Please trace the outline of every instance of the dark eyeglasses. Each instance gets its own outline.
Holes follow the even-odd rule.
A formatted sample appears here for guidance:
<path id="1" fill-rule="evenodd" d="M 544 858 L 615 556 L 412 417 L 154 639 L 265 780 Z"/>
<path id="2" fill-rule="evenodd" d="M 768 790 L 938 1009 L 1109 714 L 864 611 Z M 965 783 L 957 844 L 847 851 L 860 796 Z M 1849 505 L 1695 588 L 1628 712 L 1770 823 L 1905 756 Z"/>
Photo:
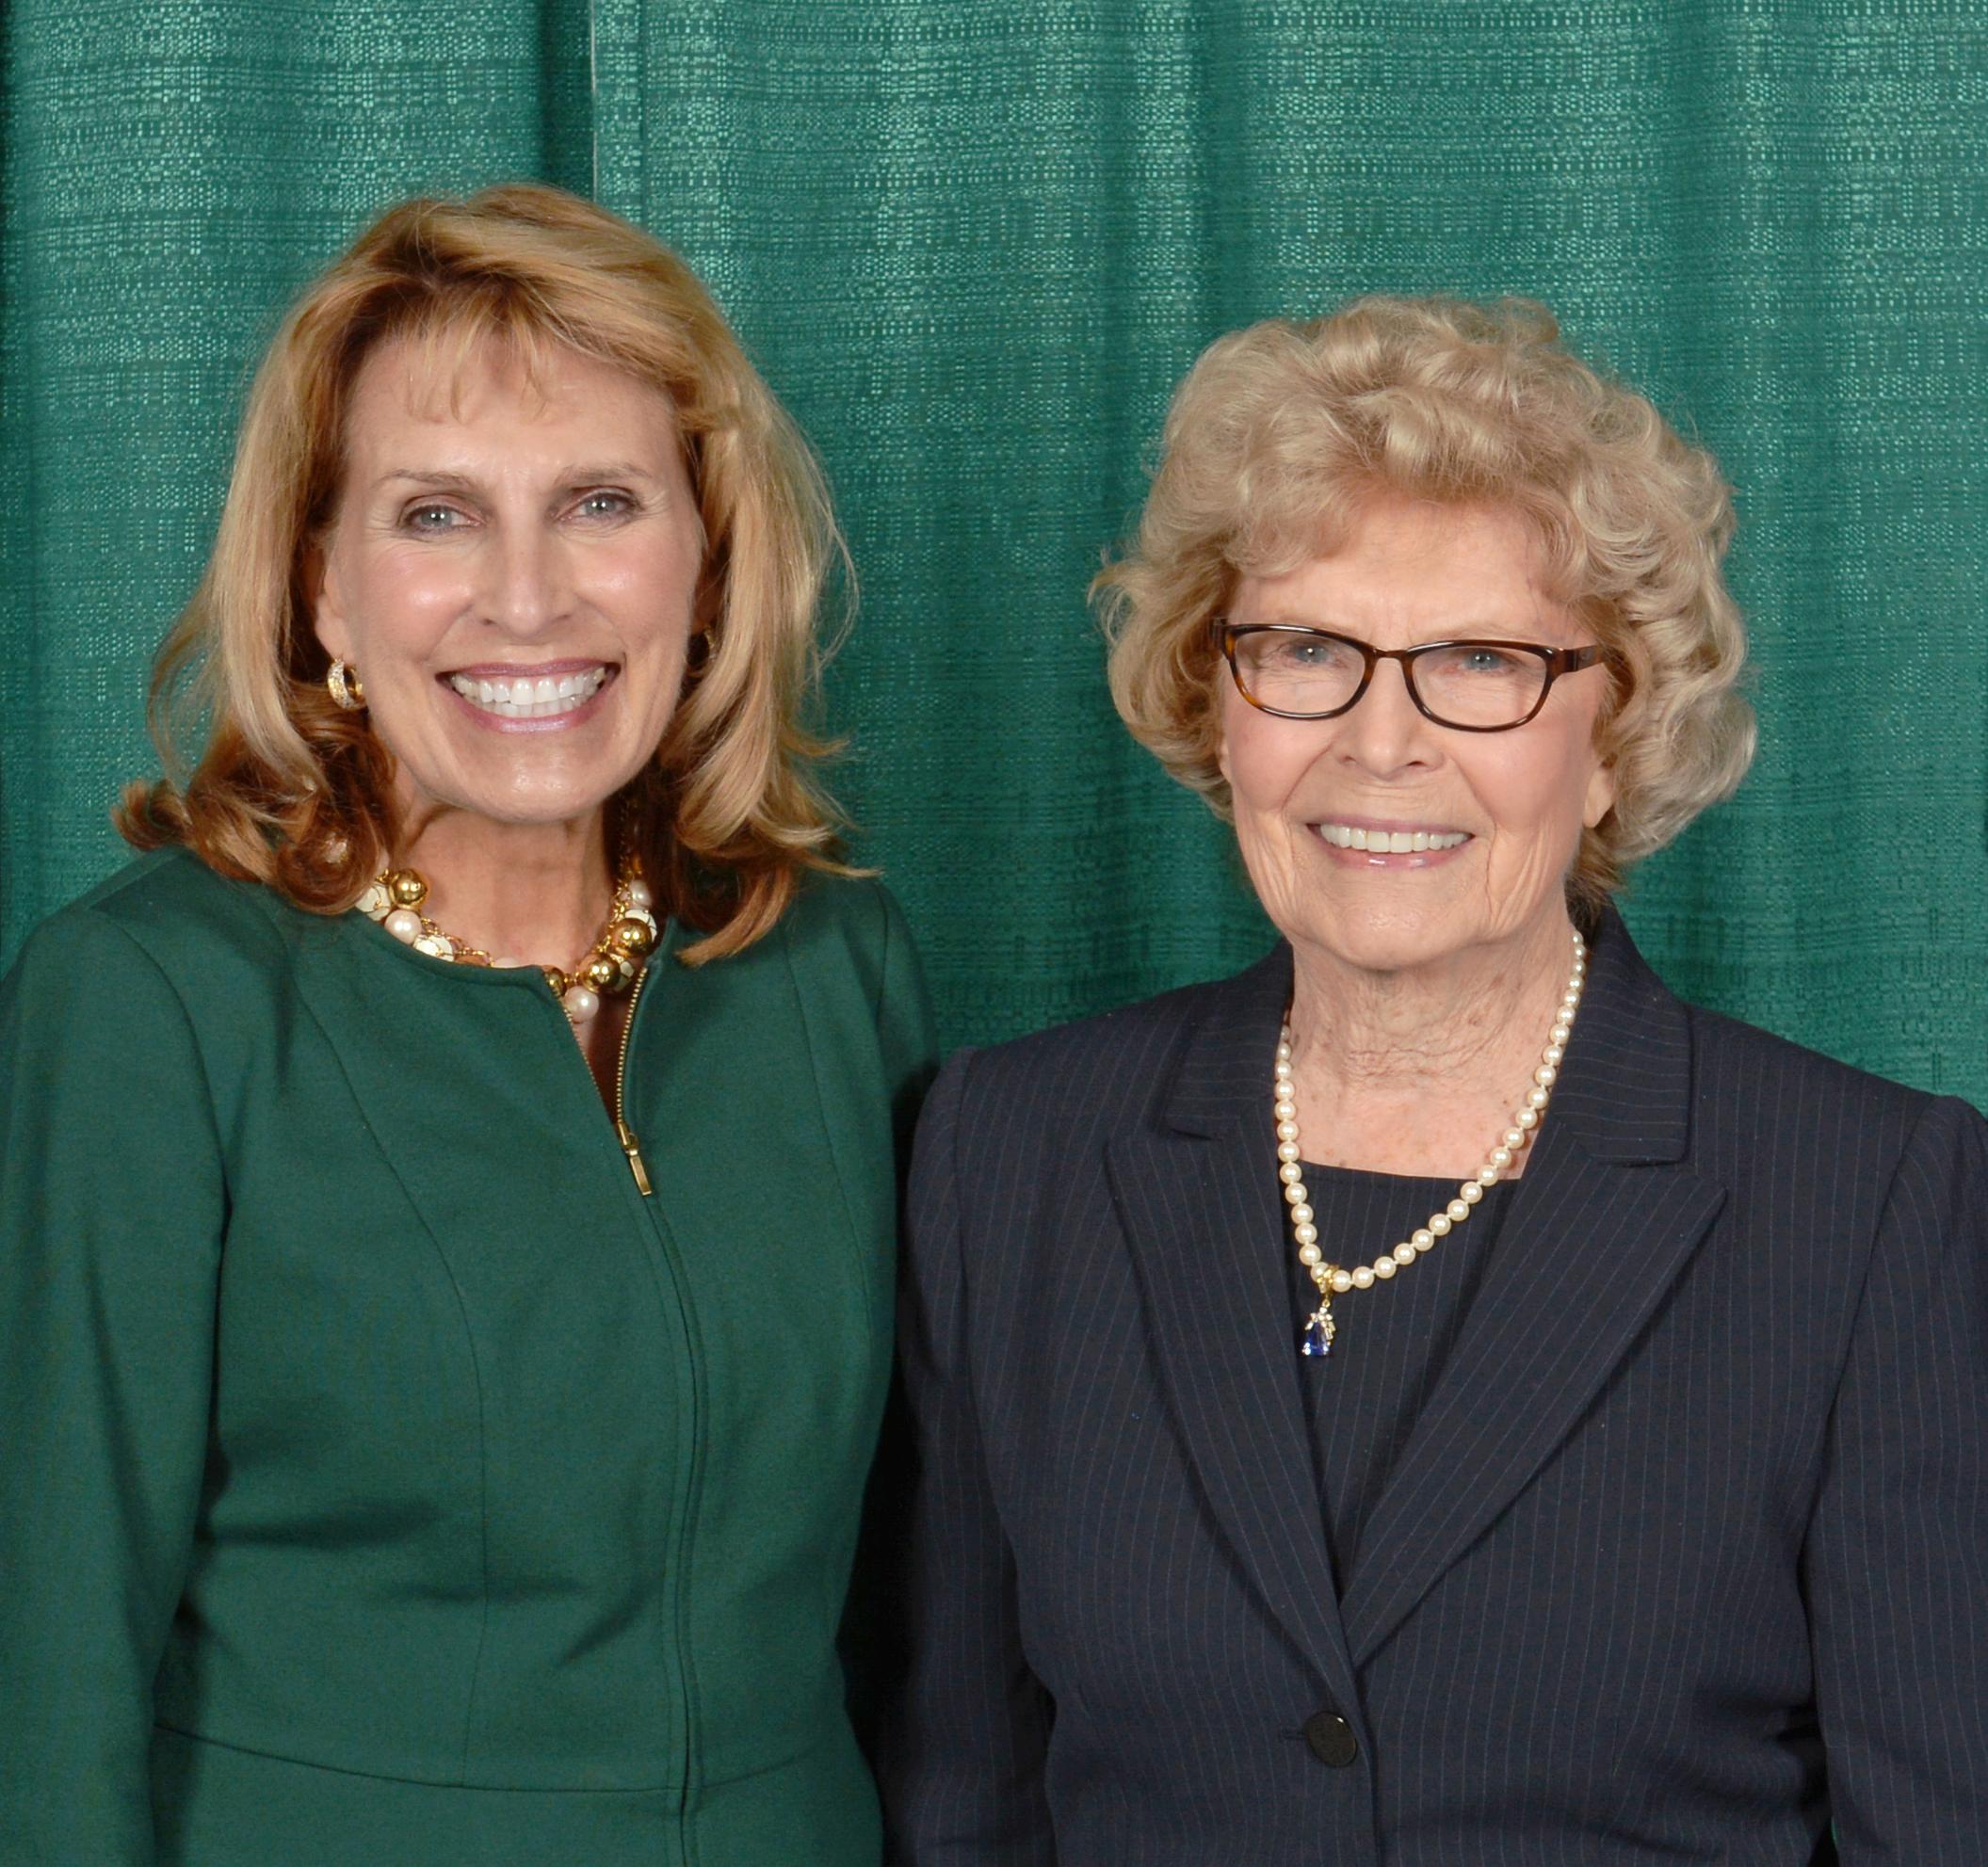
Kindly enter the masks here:
<path id="1" fill-rule="evenodd" d="M 1222 652 L 1244 699 L 1262 711 L 1284 717 L 1319 719 L 1345 714 L 1362 700 L 1381 661 L 1398 661 L 1410 699 L 1423 716 L 1438 725 L 1467 732 L 1499 732 L 1523 726 L 1539 714 L 1556 679 L 1602 663 L 1607 652 L 1598 646 L 1560 649 L 1499 639 L 1463 639 L 1423 644 L 1401 650 L 1382 650 L 1354 638 L 1295 623 L 1236 623 L 1217 618 Z"/>

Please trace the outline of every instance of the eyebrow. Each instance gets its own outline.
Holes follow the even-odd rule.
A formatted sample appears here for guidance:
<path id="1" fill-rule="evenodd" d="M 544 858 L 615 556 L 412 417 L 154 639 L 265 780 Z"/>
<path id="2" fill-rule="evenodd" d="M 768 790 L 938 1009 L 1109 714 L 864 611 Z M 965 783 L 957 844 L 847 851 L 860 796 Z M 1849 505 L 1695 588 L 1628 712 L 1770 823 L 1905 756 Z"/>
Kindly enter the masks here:
<path id="1" fill-rule="evenodd" d="M 564 489 L 620 481 L 640 482 L 652 486 L 658 483 L 658 475 L 627 460 L 577 465 L 561 471 L 557 483 Z M 395 467 L 379 475 L 378 485 L 403 481 L 416 486 L 463 491 L 477 491 L 480 484 L 475 476 L 454 469 Z"/>
<path id="2" fill-rule="evenodd" d="M 1466 639 L 1527 641 L 1539 626 L 1535 623 L 1503 623 L 1479 620 L 1442 625 L 1450 633 L 1427 638 L 1432 642 Z M 1234 627 L 1276 625 L 1307 628 L 1358 641 L 1366 639 L 1345 624 L 1281 613 L 1242 620 L 1232 616 L 1227 619 Z"/>

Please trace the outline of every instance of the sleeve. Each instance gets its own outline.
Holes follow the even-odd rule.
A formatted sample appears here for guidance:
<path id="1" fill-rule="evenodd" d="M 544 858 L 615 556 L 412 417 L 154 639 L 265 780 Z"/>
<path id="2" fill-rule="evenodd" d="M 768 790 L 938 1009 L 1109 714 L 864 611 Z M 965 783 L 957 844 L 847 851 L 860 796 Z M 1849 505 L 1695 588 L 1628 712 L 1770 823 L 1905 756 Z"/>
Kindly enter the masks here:
<path id="1" fill-rule="evenodd" d="M 186 1010 L 163 974 L 124 931 L 94 910 L 73 909 L 37 931 L 0 990 L 0 1856 L 12 1867 L 148 1867 L 154 1859 L 149 1766 L 154 1680 L 187 1565 L 207 1442 L 214 1306 L 225 1204 L 220 1152 L 205 1078 Z"/>
<path id="2" fill-rule="evenodd" d="M 908 1168 L 918 1112 L 937 1068 L 938 1038 L 929 995 L 915 943 L 898 904 L 888 890 L 879 887 L 883 908 L 883 958 L 877 1007 L 880 1046 L 891 1095 L 900 1172 Z"/>
<path id="3" fill-rule="evenodd" d="M 1988 1123 L 1961 1102 L 1933 1102 L 1914 1131 L 1887 1199 L 1831 1422 L 1822 1481 L 1802 1559 L 1832 1813 L 1842 1867 L 1978 1867 L 1988 1859 Z"/>
<path id="4" fill-rule="evenodd" d="M 918 1130 L 908 1213 L 908 1237 L 899 1309 L 899 1386 L 879 1473 L 894 1640 L 881 1698 L 873 1749 L 885 1812 L 887 1861 L 908 1867 L 1054 1867 L 1056 1853 L 1042 1778 L 1052 1713 L 1049 1696 L 1026 1666 L 1020 1636 L 1013 1565 L 983 1457 L 965 1350 L 967 1303 L 962 1252 L 956 1144 L 973 1054 L 962 1051 L 941 1071 Z"/>

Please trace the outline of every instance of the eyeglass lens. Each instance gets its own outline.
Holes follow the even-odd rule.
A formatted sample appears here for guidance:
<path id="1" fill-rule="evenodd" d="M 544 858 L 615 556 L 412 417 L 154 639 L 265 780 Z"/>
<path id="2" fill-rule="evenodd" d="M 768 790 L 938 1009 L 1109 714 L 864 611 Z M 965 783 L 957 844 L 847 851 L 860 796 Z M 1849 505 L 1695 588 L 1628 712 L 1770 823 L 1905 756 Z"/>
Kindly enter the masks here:
<path id="1" fill-rule="evenodd" d="M 1439 718 L 1461 726 L 1495 727 L 1522 721 L 1539 703 L 1549 676 L 1545 661 L 1528 652 L 1484 643 L 1460 642 L 1418 655 L 1412 665 L 1413 686 L 1429 711 Z M 1364 657 L 1354 646 L 1327 636 L 1268 630 L 1235 636 L 1235 665 L 1245 693 L 1257 703 L 1283 713 L 1326 716 L 1344 708 L 1358 689 L 1365 671 Z"/>

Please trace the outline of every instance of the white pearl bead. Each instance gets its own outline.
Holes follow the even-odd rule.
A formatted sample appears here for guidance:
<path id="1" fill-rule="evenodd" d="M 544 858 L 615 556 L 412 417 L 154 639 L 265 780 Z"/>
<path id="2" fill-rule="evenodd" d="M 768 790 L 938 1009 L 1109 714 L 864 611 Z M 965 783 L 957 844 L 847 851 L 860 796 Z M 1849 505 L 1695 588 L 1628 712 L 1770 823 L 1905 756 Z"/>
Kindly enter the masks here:
<path id="1" fill-rule="evenodd" d="M 1552 1065 L 1543 1063 L 1534 1072 L 1534 1081 L 1543 1087 L 1549 1087 L 1557 1081 L 1558 1071 Z"/>
<path id="2" fill-rule="evenodd" d="M 1564 1047 L 1571 1037 L 1571 1026 L 1562 1024 L 1556 1026 L 1552 1034 L 1552 1039 L 1555 1047 Z"/>
<path id="3" fill-rule="evenodd" d="M 1316 1243 L 1308 1239 L 1300 1244 L 1298 1256 L 1301 1263 L 1308 1266 L 1316 1265 L 1322 1262 L 1322 1252 Z"/>
<path id="4" fill-rule="evenodd" d="M 1453 1223 L 1468 1218 L 1470 1207 L 1461 1198 L 1450 1202 L 1447 1209 L 1447 1216 Z"/>
<path id="5" fill-rule="evenodd" d="M 1304 1203 L 1306 1199 L 1306 1193 L 1301 1182 L 1294 1183 L 1287 1183 L 1285 1187 L 1285 1194 L 1287 1203 L 1295 1207 Z"/>
<path id="6" fill-rule="evenodd" d="M 389 933 L 404 943 L 411 943 L 422 935 L 421 917 L 412 909 L 401 908 L 395 909 L 386 915 L 383 924 Z"/>
<path id="7" fill-rule="evenodd" d="M 1513 1154 L 1511 1146 L 1501 1145 L 1491 1151 L 1486 1164 L 1493 1168 L 1501 1171 L 1511 1164 Z"/>
<path id="8" fill-rule="evenodd" d="M 1514 1111 L 1513 1118 L 1514 1125 L 1524 1130 L 1529 1131 L 1537 1127 L 1539 1119 L 1538 1112 L 1533 1108 L 1528 1106 Z"/>
<path id="9" fill-rule="evenodd" d="M 647 884 L 638 878 L 628 884 L 628 897 L 633 905 L 645 909 L 653 909 L 655 896 Z"/>
<path id="10" fill-rule="evenodd" d="M 1395 1262 L 1400 1265 L 1405 1265 L 1413 1263 L 1417 1255 L 1415 1248 L 1413 1245 L 1405 1242 L 1395 1247 L 1392 1255 Z"/>
<path id="11" fill-rule="evenodd" d="M 1526 1141 L 1526 1135 L 1523 1130 L 1515 1126 L 1505 1131 L 1501 1137 L 1501 1148 L 1510 1154 L 1523 1147 Z"/>
<path id="12" fill-rule="evenodd" d="M 1533 1110 L 1543 1109 L 1550 1099 L 1547 1089 L 1536 1086 L 1527 1092 L 1526 1100 L 1527 1106 Z"/>
<path id="13" fill-rule="evenodd" d="M 1284 1160 L 1279 1168 L 1279 1176 L 1286 1185 L 1297 1185 L 1301 1182 L 1302 1172 L 1295 1158 Z"/>
<path id="14" fill-rule="evenodd" d="M 1352 1286 L 1364 1290 L 1371 1287 L 1375 1280 L 1375 1273 L 1369 1266 L 1362 1265 L 1354 1268 L 1350 1274 Z"/>
<path id="15" fill-rule="evenodd" d="M 1280 1083 L 1288 1082 L 1292 1077 L 1292 1068 L 1287 1056 L 1278 1060 L 1275 1066 L 1275 1077 Z"/>
<path id="16" fill-rule="evenodd" d="M 1391 1257 L 1383 1257 L 1376 1260 L 1371 1268 L 1371 1277 L 1384 1280 L 1396 1275 L 1397 1267 Z"/>
<path id="17" fill-rule="evenodd" d="M 1287 1065 L 1291 1058 L 1291 1049 L 1287 1038 L 1279 1043 L 1276 1053 L 1276 1058 L 1279 1063 Z"/>
<path id="18" fill-rule="evenodd" d="M 1273 1112 L 1279 1122 L 1292 1122 L 1295 1119 L 1296 1111 L 1294 1102 L 1286 1099 L 1281 1099 L 1274 1103 Z"/>
<path id="19" fill-rule="evenodd" d="M 1550 1043 L 1543 1055 L 1543 1061 L 1549 1066 L 1558 1066 L 1564 1058 L 1564 1048 L 1560 1043 Z"/>
<path id="20" fill-rule="evenodd" d="M 1309 1247 L 1316 1244 L 1317 1234 L 1316 1227 L 1307 1221 L 1295 1221 L 1293 1227 L 1294 1236 L 1301 1247 Z"/>
<path id="21" fill-rule="evenodd" d="M 570 1020 L 576 1024 L 584 1023 L 591 1020 L 599 1011 L 600 1002 L 598 995 L 586 986 L 569 987 L 561 1002 Z"/>
<path id="22" fill-rule="evenodd" d="M 1427 1229 L 1434 1238 L 1440 1238 L 1447 1234 L 1452 1228 L 1452 1222 L 1447 1213 L 1438 1213 L 1431 1215 L 1428 1222 Z"/>
<path id="23" fill-rule="evenodd" d="M 1418 1252 L 1425 1252 L 1433 1247 L 1434 1234 L 1427 1228 L 1417 1230 L 1412 1233 L 1410 1242 Z"/>
<path id="24" fill-rule="evenodd" d="M 1277 1151 L 1278 1157 L 1281 1162 L 1288 1163 L 1298 1161 L 1300 1157 L 1300 1150 L 1295 1140 L 1286 1139 L 1280 1141 Z"/>
<path id="25" fill-rule="evenodd" d="M 1483 1187 L 1474 1179 L 1461 1183 L 1459 1190 L 1459 1201 L 1467 1207 L 1479 1201 L 1483 1196 Z"/>
<path id="26" fill-rule="evenodd" d="M 1313 1208 L 1307 1203 L 1301 1202 L 1292 1204 L 1289 1216 L 1295 1226 L 1312 1226 L 1316 1217 Z"/>
<path id="27" fill-rule="evenodd" d="M 1286 1119 L 1278 1121 L 1276 1129 L 1278 1138 L 1282 1141 L 1297 1141 L 1299 1133 L 1296 1121 Z"/>
<path id="28" fill-rule="evenodd" d="M 1334 1270 L 1330 1280 L 1333 1290 L 1337 1294 L 1344 1294 L 1353 1287 L 1353 1275 L 1345 1269 Z"/>
<path id="29" fill-rule="evenodd" d="M 1488 1161 L 1481 1165 L 1474 1178 L 1474 1183 L 1480 1188 L 1486 1189 L 1497 1183 L 1500 1176 L 1500 1170 L 1493 1162 Z"/>

